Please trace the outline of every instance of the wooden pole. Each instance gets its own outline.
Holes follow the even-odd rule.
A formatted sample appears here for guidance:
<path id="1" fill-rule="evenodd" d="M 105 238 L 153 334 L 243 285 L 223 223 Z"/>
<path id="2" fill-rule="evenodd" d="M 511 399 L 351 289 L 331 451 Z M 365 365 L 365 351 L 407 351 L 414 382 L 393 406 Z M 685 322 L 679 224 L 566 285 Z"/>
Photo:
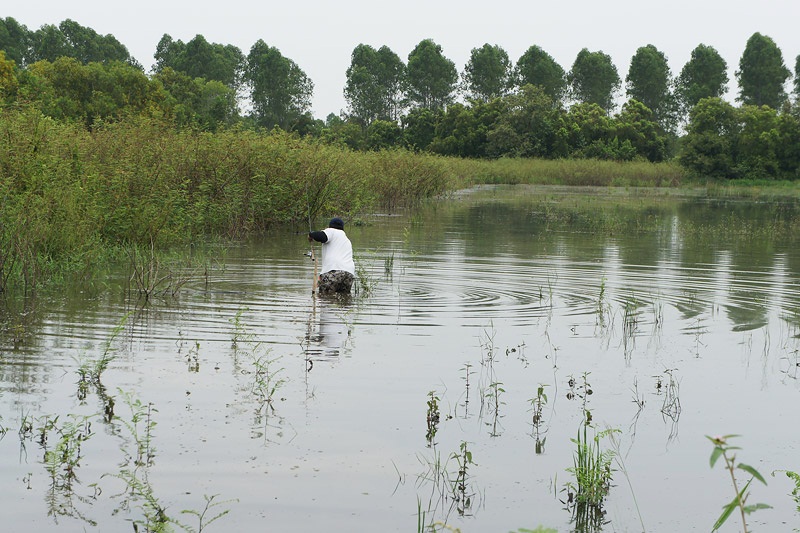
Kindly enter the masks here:
<path id="1" fill-rule="evenodd" d="M 311 249 L 311 259 L 314 265 L 314 272 L 312 286 L 312 294 L 316 294 L 317 290 L 318 278 L 318 267 L 316 257 L 314 253 L 314 247 L 312 242 Z"/>

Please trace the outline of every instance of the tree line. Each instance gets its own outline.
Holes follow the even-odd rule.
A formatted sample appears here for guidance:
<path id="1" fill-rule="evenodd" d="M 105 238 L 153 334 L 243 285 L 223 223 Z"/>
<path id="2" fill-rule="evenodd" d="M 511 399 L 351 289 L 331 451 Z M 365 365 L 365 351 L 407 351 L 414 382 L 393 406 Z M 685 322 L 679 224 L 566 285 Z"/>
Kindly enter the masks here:
<path id="1" fill-rule="evenodd" d="M 795 179 L 800 169 L 800 55 L 796 60 L 792 91 L 785 90 L 792 74 L 784 64 L 782 53 L 770 37 L 756 33 L 749 38 L 736 71 L 738 108 L 721 99 L 728 89 L 728 64 L 712 46 L 698 44 L 680 72 L 673 76 L 664 53 L 651 44 L 638 48 L 623 81 L 610 56 L 600 51 L 580 50 L 568 72 L 540 47 L 531 46 L 514 62 L 501 46 L 486 44 L 473 50 L 461 73 L 433 39 L 422 40 L 404 60 L 389 48 L 360 44 L 353 49 L 343 90 L 348 109 L 320 120 L 310 114 L 313 83 L 297 64 L 260 39 L 246 54 L 234 46 L 208 42 L 201 34 L 186 43 L 165 34 L 158 43 L 149 75 L 112 35 L 103 36 L 68 19 L 57 26 L 46 25 L 33 32 L 10 17 L 0 21 L 0 97 L 4 106 L 35 104 L 44 114 L 62 120 L 83 122 L 90 130 L 95 124 L 135 114 L 164 119 L 180 127 L 194 127 L 214 131 L 221 127 L 278 128 L 364 151 L 395 147 L 469 158 L 529 157 L 664 161 L 675 157 L 688 169 L 702 176 Z M 624 81 L 625 102 L 616 109 Z M 249 111 L 242 114 L 243 94 Z"/>

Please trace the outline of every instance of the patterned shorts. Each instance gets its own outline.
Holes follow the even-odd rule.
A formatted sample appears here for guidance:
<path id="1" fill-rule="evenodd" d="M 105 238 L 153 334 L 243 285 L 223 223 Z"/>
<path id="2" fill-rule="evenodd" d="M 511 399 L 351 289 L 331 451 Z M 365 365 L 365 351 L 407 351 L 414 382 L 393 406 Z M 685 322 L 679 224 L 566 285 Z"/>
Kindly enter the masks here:
<path id="1" fill-rule="evenodd" d="M 318 288 L 319 293 L 350 293 L 354 279 L 354 275 L 346 271 L 337 270 L 333 270 L 320 275 L 319 279 Z"/>

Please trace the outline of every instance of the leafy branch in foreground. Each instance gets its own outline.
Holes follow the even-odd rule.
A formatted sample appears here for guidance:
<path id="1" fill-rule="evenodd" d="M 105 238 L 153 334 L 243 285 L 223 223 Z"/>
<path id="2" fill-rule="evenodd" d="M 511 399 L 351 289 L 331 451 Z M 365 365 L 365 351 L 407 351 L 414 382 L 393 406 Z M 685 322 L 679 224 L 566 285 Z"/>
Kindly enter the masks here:
<path id="1" fill-rule="evenodd" d="M 743 532 L 748 533 L 746 515 L 761 509 L 771 508 L 771 506 L 761 503 L 747 506 L 747 500 L 750 494 L 748 489 L 754 478 L 766 485 L 767 484 L 762 475 L 754 467 L 741 463 L 736 464 L 736 455 L 734 451 L 742 448 L 729 445 L 727 441 L 739 435 L 727 435 L 714 437 L 706 436 L 714 446 L 710 459 L 710 465 L 712 469 L 721 456 L 724 460 L 726 468 L 729 472 L 735 493 L 735 497 L 728 504 L 723 507 L 723 511 L 713 527 L 713 531 L 717 531 L 738 507 L 742 521 Z M 736 469 L 749 473 L 751 477 L 745 484 L 743 488 L 739 489 L 735 474 Z"/>

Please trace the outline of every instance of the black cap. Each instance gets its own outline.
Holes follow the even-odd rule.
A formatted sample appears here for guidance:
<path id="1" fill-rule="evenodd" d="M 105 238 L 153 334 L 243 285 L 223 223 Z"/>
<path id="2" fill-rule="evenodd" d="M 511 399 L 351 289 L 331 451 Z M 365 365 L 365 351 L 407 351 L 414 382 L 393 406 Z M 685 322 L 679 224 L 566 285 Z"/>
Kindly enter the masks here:
<path id="1" fill-rule="evenodd" d="M 344 223 L 342 219 L 337 217 L 330 219 L 329 227 L 335 229 L 344 230 Z"/>

